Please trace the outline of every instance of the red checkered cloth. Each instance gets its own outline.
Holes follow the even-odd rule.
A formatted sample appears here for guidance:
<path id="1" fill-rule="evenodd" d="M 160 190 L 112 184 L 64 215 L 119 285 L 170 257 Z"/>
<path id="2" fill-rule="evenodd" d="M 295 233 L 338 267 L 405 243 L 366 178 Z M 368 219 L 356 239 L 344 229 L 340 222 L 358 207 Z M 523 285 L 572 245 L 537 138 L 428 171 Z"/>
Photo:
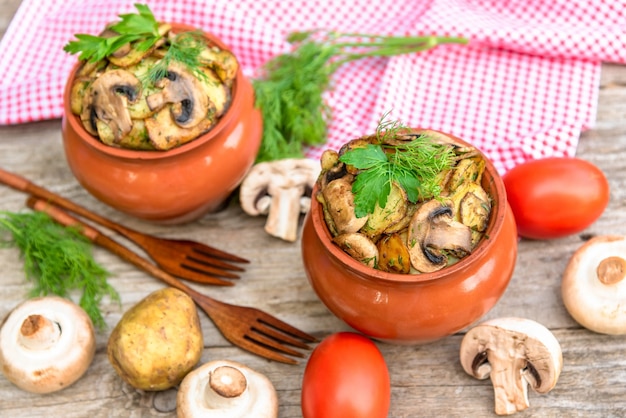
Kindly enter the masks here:
<path id="1" fill-rule="evenodd" d="M 333 115 L 325 146 L 307 149 L 307 157 L 318 158 L 324 148 L 336 149 L 349 139 L 372 132 L 383 113 L 408 125 L 442 130 L 463 138 L 482 149 L 492 160 L 501 173 L 526 160 L 550 156 L 573 156 L 580 133 L 594 124 L 601 62 L 626 63 L 626 9 L 620 0 L 579 0 L 557 1 L 533 0 L 421 0 L 353 0 L 284 1 L 278 0 L 182 0 L 178 1 L 152 0 L 147 2 L 158 20 L 191 24 L 218 36 L 236 53 L 247 77 L 253 77 L 265 61 L 287 50 L 286 35 L 292 31 L 321 28 L 338 31 L 390 35 L 414 35 L 427 34 L 463 36 L 471 40 L 470 45 L 444 45 L 430 51 L 386 59 L 378 58 L 357 61 L 341 67 L 333 78 L 333 87 L 325 94 Z M 117 20 L 120 13 L 135 12 L 134 0 L 23 0 L 0 45 L 0 124 L 15 124 L 61 117 L 62 113 L 62 92 L 69 72 L 77 57 L 64 53 L 62 47 L 78 33 L 98 34 L 106 23 Z"/>

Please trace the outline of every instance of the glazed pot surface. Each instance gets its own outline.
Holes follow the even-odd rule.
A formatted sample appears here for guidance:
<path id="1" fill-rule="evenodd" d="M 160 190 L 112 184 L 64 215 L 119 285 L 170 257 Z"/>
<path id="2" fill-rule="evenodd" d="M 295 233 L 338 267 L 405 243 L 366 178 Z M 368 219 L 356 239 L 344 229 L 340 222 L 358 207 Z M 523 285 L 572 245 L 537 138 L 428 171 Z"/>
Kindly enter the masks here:
<path id="1" fill-rule="evenodd" d="M 64 96 L 64 113 L 62 129 L 66 158 L 70 168 L 81 185 L 99 200 L 116 209 L 141 219 L 167 223 L 179 223 L 194 220 L 207 213 L 220 209 L 254 163 L 261 142 L 262 126 L 261 114 L 254 106 L 254 94 L 250 81 L 244 77 L 240 68 L 234 83 L 231 106 L 210 131 L 196 139 L 168 151 L 143 151 L 118 148 L 106 145 L 85 130 L 79 118 L 70 111 L 71 82 L 78 68 L 78 63 L 69 77 Z M 205 36 L 221 48 L 227 49 L 221 42 L 210 35 Z M 171 25 L 175 30 L 194 30 L 184 25 Z"/>
<path id="2" fill-rule="evenodd" d="M 302 237 L 302 255 L 307 278 L 317 295 L 330 311 L 354 329 L 379 340 L 403 344 L 427 343 L 453 334 L 477 321 L 495 305 L 506 289 L 513 273 L 517 255 L 517 232 L 513 215 L 507 202 L 502 181 L 489 162 L 483 180 L 483 186 L 494 199 L 493 211 L 485 237 L 470 255 L 453 265 L 433 273 L 415 274 L 408 275 L 389 273 L 367 267 L 345 253 L 334 243 L 324 220 L 322 205 L 314 199 L 304 223 Z"/>

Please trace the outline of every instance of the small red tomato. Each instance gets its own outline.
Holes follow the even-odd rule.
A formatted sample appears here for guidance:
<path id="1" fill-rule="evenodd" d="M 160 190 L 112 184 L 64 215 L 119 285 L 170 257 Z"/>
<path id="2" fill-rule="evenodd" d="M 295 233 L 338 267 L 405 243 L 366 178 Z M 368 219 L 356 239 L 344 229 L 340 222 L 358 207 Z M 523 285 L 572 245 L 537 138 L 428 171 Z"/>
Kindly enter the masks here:
<path id="1" fill-rule="evenodd" d="M 390 379 L 386 363 L 381 353 L 373 341 L 366 337 L 352 332 L 339 332 L 331 335 L 323 340 L 312 352 L 305 369 L 303 379 L 301 405 L 304 418 L 387 418 L 390 406 Z"/>
<path id="2" fill-rule="evenodd" d="M 515 218 L 519 235 L 530 239 L 548 239 L 564 237 L 584 230 L 600 217 L 609 202 L 609 186 L 606 178 L 602 171 L 590 162 L 578 158 L 550 157 L 521 164 L 508 171 L 503 177 L 509 203 Z"/>

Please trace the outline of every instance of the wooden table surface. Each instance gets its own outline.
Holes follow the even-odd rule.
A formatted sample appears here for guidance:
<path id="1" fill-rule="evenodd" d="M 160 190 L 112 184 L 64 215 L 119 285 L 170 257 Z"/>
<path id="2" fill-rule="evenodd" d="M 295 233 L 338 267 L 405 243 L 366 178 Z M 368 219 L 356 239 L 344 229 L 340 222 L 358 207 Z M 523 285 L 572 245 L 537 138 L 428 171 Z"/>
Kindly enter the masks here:
<path id="1" fill-rule="evenodd" d="M 506 316 L 526 317 L 544 324 L 556 335 L 563 349 L 564 367 L 557 386 L 545 396 L 529 392 L 530 408 L 516 415 L 520 417 L 613 417 L 626 416 L 626 337 L 601 335 L 582 328 L 567 314 L 560 296 L 561 276 L 570 256 L 589 236 L 626 233 L 626 66 L 603 65 L 597 122 L 594 129 L 583 133 L 577 155 L 598 165 L 608 177 L 611 189 L 610 202 L 603 216 L 583 233 L 552 241 L 520 241 L 516 268 L 509 287 L 503 297 L 484 319 Z M 326 310 L 309 286 L 302 265 L 299 242 L 289 243 L 270 237 L 263 230 L 264 218 L 248 217 L 234 201 L 223 211 L 205 216 L 196 222 L 180 226 L 163 226 L 140 221 L 115 211 L 96 200 L 77 183 L 66 163 L 62 146 L 60 120 L 0 127 L 0 166 L 114 220 L 141 231 L 168 237 L 181 237 L 203 241 L 248 258 L 252 261 L 237 286 L 230 288 L 197 288 L 225 301 L 261 308 L 320 338 L 348 328 Z M 390 417 L 494 417 L 494 396 L 490 380 L 478 381 L 465 374 L 457 358 L 463 332 L 433 343 L 419 346 L 399 346 L 377 343 L 389 367 L 392 388 Z M 86 374 L 72 386 L 54 394 L 38 395 L 21 391 L 0 375 L 0 417 L 175 417 L 176 389 L 152 393 L 138 391 L 121 381 L 107 360 L 106 353 L 107 332 L 98 334 L 96 357 Z M 306 360 L 295 366 L 270 362 L 231 346 L 201 311 L 205 348 L 201 362 L 218 359 L 230 359 L 244 363 L 268 376 L 278 391 L 281 418 L 301 416 L 300 403 L 301 383 Z M 149 293 L 162 287 L 161 283 L 101 248 L 94 248 L 95 258 L 113 274 L 110 282 L 122 296 L 122 306 L 107 303 L 104 307 L 107 323 L 111 330 L 125 311 Z M 0 249 L 0 318 L 25 299 L 28 286 L 24 278 L 23 263 L 16 249 Z M 0 187 L 0 210 L 19 212 L 25 209 L 25 195 L 5 187 Z M 5 30 L 19 4 L 19 0 L 0 0 L 0 37 Z"/>

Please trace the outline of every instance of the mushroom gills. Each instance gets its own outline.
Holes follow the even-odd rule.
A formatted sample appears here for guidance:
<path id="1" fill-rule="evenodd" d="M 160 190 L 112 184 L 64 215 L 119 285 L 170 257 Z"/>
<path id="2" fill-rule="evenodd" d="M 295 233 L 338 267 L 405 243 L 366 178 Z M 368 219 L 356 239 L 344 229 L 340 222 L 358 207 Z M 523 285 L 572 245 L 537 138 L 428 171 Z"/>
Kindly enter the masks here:
<path id="1" fill-rule="evenodd" d="M 536 393 L 546 393 L 553 389 L 557 382 L 562 369 L 563 362 L 560 344 L 553 334 L 544 326 L 530 319 L 510 317 L 512 318 L 498 318 L 481 323 L 468 331 L 461 342 L 460 359 L 463 369 L 472 376 L 480 380 L 490 377 L 493 385 L 495 398 L 495 412 L 499 415 L 509 415 L 529 408 L 528 393 L 528 384 Z"/>
<path id="2" fill-rule="evenodd" d="M 80 117 L 86 129 L 93 135 L 98 134 L 98 122 L 106 124 L 114 141 L 117 141 L 129 133 L 132 127 L 132 123 L 127 103 L 136 101 L 140 95 L 141 83 L 133 74 L 125 70 L 119 69 L 106 72 L 92 82 L 85 96 Z"/>

